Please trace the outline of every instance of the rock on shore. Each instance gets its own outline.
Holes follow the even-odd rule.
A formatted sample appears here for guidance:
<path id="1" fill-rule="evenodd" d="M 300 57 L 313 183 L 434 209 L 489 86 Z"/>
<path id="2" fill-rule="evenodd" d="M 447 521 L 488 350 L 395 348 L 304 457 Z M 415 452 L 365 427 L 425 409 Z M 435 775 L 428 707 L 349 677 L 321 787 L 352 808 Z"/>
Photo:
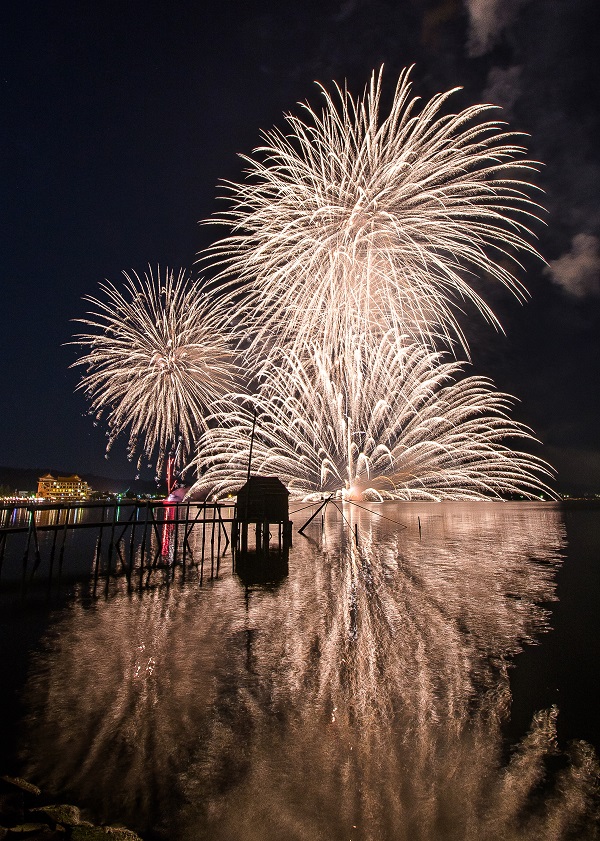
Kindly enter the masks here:
<path id="1" fill-rule="evenodd" d="M 44 804 L 41 789 L 20 777 L 0 776 L 0 841 L 11 839 L 22 839 L 22 841 L 142 841 L 141 837 L 134 832 L 122 826 L 96 825 L 83 819 L 79 807 L 69 804 Z"/>

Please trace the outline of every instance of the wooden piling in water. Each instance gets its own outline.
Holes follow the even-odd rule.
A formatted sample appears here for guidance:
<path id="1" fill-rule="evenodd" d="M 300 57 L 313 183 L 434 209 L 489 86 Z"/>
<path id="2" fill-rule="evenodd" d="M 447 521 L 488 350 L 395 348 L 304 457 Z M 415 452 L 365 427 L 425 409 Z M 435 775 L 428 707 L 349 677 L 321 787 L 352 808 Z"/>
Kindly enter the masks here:
<path id="1" fill-rule="evenodd" d="M 215 531 L 215 507 L 213 506 L 212 512 L 211 537 L 210 545 L 211 549 L 211 578 L 215 577 L 214 576 L 214 553 Z"/>
<path id="2" fill-rule="evenodd" d="M 66 540 L 70 517 L 70 509 L 67 508 L 66 511 L 65 521 L 63 525 L 62 536 L 62 540 L 60 549 L 59 553 L 58 576 L 58 584 L 59 588 L 62 576 L 62 572 Z"/>
<path id="3" fill-rule="evenodd" d="M 188 525 L 189 521 L 190 505 L 189 499 L 187 502 L 185 519 L 183 532 L 184 532 L 183 544 L 182 549 L 182 562 L 184 573 L 185 574 L 186 567 L 187 551 Z"/>
<path id="4" fill-rule="evenodd" d="M 220 509 L 219 512 L 219 523 L 217 539 L 217 556 L 216 560 L 217 578 L 219 573 L 220 567 L 221 540 L 221 529 L 222 521 L 221 523 Z M 215 509 L 215 515 L 216 513 L 216 507 Z"/>
<path id="5" fill-rule="evenodd" d="M 94 568 L 94 576 L 93 593 L 93 597 L 96 598 L 97 584 L 99 576 L 99 568 L 101 555 L 102 543 L 103 530 L 103 526 L 101 524 L 99 531 L 98 539 L 96 548 L 96 552 Z"/>
<path id="6" fill-rule="evenodd" d="M 131 581 L 134 565 L 135 539 L 135 530 L 137 521 L 138 505 L 136 500 L 131 528 L 128 571 L 127 575 L 128 583 L 128 588 L 131 588 Z"/>
<path id="7" fill-rule="evenodd" d="M 147 532 L 149 515 L 149 501 L 146 499 L 145 510 L 145 515 L 143 531 L 140 552 L 140 567 L 139 586 L 141 591 L 143 585 L 144 566 L 147 536 Z"/>
<path id="8" fill-rule="evenodd" d="M 27 569 L 32 535 L 33 521 L 34 516 L 33 511 L 29 510 L 29 524 L 27 536 L 26 546 L 22 561 L 22 597 L 24 598 L 26 590 Z"/>
<path id="9" fill-rule="evenodd" d="M 116 502 L 113 508 L 113 514 L 112 519 L 110 536 L 109 543 L 107 565 L 107 577 L 109 578 L 111 573 L 112 565 L 112 553 L 114 541 L 114 536 L 116 524 L 118 517 L 118 506 Z"/>
<path id="10" fill-rule="evenodd" d="M 175 522 L 174 527 L 174 541 L 173 564 L 173 568 L 177 560 L 178 547 L 179 527 L 179 506 L 176 502 L 174 509 Z"/>
<path id="11" fill-rule="evenodd" d="M 56 544 L 58 532 L 58 528 L 62 506 L 59 505 L 55 513 L 55 520 L 54 524 L 56 527 L 54 530 L 49 562 L 49 573 L 48 592 L 50 592 L 53 572 Z"/>

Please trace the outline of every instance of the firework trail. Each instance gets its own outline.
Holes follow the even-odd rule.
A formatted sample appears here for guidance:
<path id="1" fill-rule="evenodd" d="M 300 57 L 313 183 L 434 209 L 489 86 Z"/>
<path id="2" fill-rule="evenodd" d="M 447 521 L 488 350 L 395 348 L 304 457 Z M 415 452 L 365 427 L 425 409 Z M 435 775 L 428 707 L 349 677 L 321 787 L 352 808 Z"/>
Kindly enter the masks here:
<path id="1" fill-rule="evenodd" d="M 279 476 L 296 498 L 331 493 L 354 499 L 472 499 L 516 493 L 530 497 L 553 493 L 543 481 L 552 475 L 551 467 L 537 457 L 509 449 L 507 441 L 534 439 L 529 429 L 508 417 L 513 398 L 495 391 L 489 379 L 472 376 L 456 381 L 463 367 L 457 362 L 443 362 L 441 353 L 433 353 L 418 345 L 406 347 L 389 335 L 376 347 L 355 336 L 353 358 L 332 356 L 316 344 L 305 350 L 303 358 L 291 351 L 263 370 L 264 378 L 255 395 L 231 395 L 218 406 L 199 445 L 196 465 L 203 474 L 194 488 L 220 495 L 238 489 L 246 477 L 254 410 L 257 418 L 252 467 L 256 473 Z"/>
<path id="2" fill-rule="evenodd" d="M 226 343 L 211 314 L 209 303 L 199 284 L 191 282 L 183 269 L 177 275 L 167 268 L 162 277 L 158 268 L 155 275 L 150 268 L 144 275 L 124 272 L 125 281 L 121 288 L 107 281 L 100 284 L 103 298 L 85 297 L 94 307 L 85 318 L 75 319 L 90 331 L 76 335 L 74 343 L 87 348 L 87 353 L 73 364 L 88 369 L 77 387 L 84 392 L 97 419 L 107 418 L 109 430 L 108 453 L 116 437 L 124 433 L 129 435 L 129 457 L 140 451 L 138 468 L 143 457 L 157 460 L 157 475 L 161 470 L 166 452 L 181 438 L 184 452 L 188 452 L 203 426 L 208 406 L 232 387 L 234 368 Z"/>
<path id="3" fill-rule="evenodd" d="M 244 321 L 251 351 L 260 357 L 274 343 L 301 354 L 306 339 L 335 354 L 340 336 L 370 331 L 379 336 L 391 330 L 424 344 L 468 345 L 457 320 L 457 308 L 469 301 L 497 328 L 497 318 L 468 281 L 473 275 L 500 282 L 522 300 L 526 291 L 512 272 L 519 252 L 536 253 L 529 228 L 542 209 L 531 197 L 533 189 L 527 178 L 537 166 L 524 158 L 517 134 L 504 132 L 502 122 L 485 119 L 492 106 L 478 105 L 447 116 L 441 113 L 453 91 L 436 95 L 418 110 L 406 69 L 400 76 L 388 117 L 381 117 L 382 76 L 374 74 L 362 98 L 353 98 L 347 90 L 336 87 L 335 97 L 322 88 L 325 104 L 320 113 L 305 105 L 303 118 L 287 115 L 288 134 L 275 129 L 263 133 L 264 143 L 248 158 L 244 183 L 224 182 L 229 207 L 208 222 L 227 225 L 232 233 L 209 247 L 201 259 L 214 269 L 225 293 L 222 319 L 232 327 Z"/>

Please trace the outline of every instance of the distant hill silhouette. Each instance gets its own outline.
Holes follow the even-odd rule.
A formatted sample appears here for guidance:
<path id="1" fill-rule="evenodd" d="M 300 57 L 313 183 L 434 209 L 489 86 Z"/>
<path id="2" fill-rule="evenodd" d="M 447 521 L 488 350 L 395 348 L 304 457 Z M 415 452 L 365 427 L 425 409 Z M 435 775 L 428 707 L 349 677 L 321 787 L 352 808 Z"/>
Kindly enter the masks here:
<path id="1" fill-rule="evenodd" d="M 45 466 L 40 468 L 20 468 L 0 466 L 0 485 L 8 488 L 12 491 L 37 491 L 38 478 L 47 473 L 55 475 L 67 476 L 75 473 L 88 483 L 93 491 L 110 492 L 125 492 L 129 490 L 142 494 L 156 493 L 160 487 L 153 481 L 129 478 L 121 479 L 114 479 L 76 471 L 59 469 Z"/>

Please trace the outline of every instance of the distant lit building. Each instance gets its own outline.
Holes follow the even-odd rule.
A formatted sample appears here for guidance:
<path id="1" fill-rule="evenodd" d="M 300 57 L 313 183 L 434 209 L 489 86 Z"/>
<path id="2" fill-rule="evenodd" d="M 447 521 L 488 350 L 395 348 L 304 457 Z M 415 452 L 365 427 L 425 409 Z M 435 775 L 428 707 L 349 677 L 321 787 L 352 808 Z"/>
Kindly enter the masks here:
<path id="1" fill-rule="evenodd" d="M 57 501 L 64 501 L 83 500 L 87 498 L 91 492 L 89 485 L 76 474 L 69 476 L 54 476 L 49 473 L 38 479 L 38 491 L 37 496 L 45 499 Z"/>

